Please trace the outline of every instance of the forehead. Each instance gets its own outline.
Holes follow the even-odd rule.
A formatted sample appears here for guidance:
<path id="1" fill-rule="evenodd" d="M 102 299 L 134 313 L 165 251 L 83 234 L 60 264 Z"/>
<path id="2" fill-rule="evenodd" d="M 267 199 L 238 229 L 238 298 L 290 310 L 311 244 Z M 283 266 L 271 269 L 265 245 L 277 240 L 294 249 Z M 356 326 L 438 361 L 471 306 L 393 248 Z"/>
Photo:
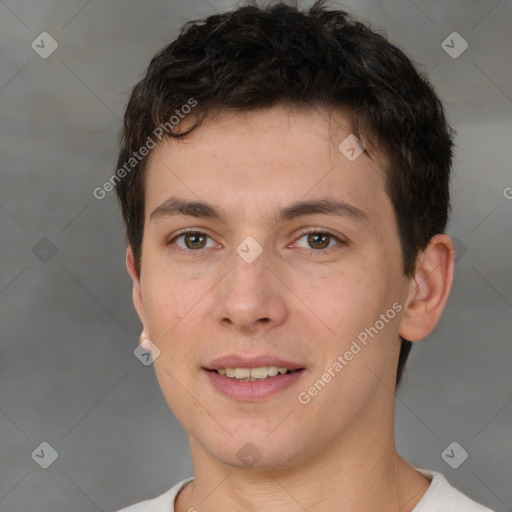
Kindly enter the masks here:
<path id="1" fill-rule="evenodd" d="M 255 219 L 257 212 L 262 216 L 274 208 L 295 202 L 301 199 L 308 200 L 321 197 L 334 197 L 356 206 L 372 215 L 382 215 L 387 197 L 384 191 L 384 175 L 382 163 L 375 154 L 370 158 L 366 152 L 353 159 L 360 151 L 347 119 L 340 113 L 329 115 L 326 111 L 315 109 L 292 109 L 284 107 L 274 107 L 269 109 L 238 113 L 223 111 L 207 118 L 200 127 L 183 139 L 163 140 L 152 152 L 148 161 L 146 179 L 146 215 L 172 195 L 208 201 L 239 215 L 243 212 Z M 181 129 L 186 129 L 194 120 L 186 119 Z"/>

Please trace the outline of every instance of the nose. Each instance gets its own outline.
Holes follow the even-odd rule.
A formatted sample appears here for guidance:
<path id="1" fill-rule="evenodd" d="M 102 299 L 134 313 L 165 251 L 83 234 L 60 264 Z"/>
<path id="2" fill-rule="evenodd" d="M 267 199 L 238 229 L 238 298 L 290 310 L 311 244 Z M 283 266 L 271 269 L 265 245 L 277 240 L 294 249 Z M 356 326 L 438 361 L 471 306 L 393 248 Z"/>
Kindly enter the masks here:
<path id="1" fill-rule="evenodd" d="M 216 294 L 215 319 L 224 326 L 245 334 L 251 333 L 263 329 L 269 329 L 283 324 L 288 316 L 287 299 L 287 289 L 276 276 L 276 270 L 269 267 L 269 260 L 264 250 L 257 259 L 249 263 L 237 254 L 234 255 L 234 261 L 232 269 L 216 288 Z"/>

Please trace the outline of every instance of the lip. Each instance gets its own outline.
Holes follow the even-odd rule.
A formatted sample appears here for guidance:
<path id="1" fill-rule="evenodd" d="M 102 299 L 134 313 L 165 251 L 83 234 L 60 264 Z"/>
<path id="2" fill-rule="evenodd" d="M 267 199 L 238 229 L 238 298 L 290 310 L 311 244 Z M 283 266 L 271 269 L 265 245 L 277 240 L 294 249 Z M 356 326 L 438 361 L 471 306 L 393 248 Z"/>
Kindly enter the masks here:
<path id="1" fill-rule="evenodd" d="M 261 402 L 297 383 L 305 372 L 303 368 L 287 374 L 282 374 L 264 379 L 259 381 L 240 381 L 236 379 L 220 375 L 216 371 L 204 369 L 204 371 L 213 387 L 221 394 L 233 400 L 247 402 Z M 242 369 L 245 366 L 235 366 Z M 271 365 L 278 366 L 276 363 Z M 265 364 L 260 366 L 266 366 Z M 223 366 L 218 367 L 223 368 Z"/>
<path id="2" fill-rule="evenodd" d="M 273 395 L 288 388 L 298 381 L 305 372 L 304 366 L 298 363 L 270 355 L 262 355 L 246 356 L 231 354 L 214 359 L 203 369 L 216 391 L 229 398 L 238 401 L 254 402 L 266 400 Z M 241 381 L 218 374 L 215 370 L 222 368 L 258 368 L 272 366 L 289 369 L 292 373 L 282 374 L 257 381 Z"/>
<path id="3" fill-rule="evenodd" d="M 208 365 L 203 368 L 207 370 L 217 370 L 220 368 L 258 368 L 272 366 L 286 368 L 292 371 L 302 369 L 305 367 L 295 362 L 285 360 L 271 355 L 249 356 L 244 356 L 233 354 L 213 359 Z"/>

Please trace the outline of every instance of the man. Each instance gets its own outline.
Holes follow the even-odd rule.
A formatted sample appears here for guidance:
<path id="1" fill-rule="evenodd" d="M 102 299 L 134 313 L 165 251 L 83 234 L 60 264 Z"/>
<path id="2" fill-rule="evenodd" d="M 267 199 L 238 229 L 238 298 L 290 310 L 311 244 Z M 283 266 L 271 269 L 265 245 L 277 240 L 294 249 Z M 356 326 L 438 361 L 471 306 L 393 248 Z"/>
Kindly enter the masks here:
<path id="1" fill-rule="evenodd" d="M 307 13 L 281 4 L 264 9 L 251 5 L 186 26 L 179 38 L 154 57 L 143 80 L 134 87 L 126 112 L 116 185 L 128 237 L 127 266 L 133 281 L 133 300 L 142 324 L 141 344 L 153 352 L 155 369 L 165 398 L 189 435 L 195 477 L 179 483 L 159 497 L 128 508 L 126 512 L 244 511 L 473 512 L 489 510 L 461 494 L 439 474 L 414 468 L 396 453 L 393 432 L 394 395 L 412 343 L 429 335 L 439 320 L 452 284 L 454 249 L 446 233 L 453 137 L 434 89 L 399 49 L 342 11 L 329 11 L 319 1 Z"/>

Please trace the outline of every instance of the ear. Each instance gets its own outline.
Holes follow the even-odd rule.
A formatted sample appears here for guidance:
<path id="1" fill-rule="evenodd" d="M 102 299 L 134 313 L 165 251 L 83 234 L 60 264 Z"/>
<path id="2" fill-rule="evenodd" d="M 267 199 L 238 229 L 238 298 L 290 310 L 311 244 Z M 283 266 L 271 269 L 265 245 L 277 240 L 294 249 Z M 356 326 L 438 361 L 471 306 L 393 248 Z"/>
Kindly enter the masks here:
<path id="1" fill-rule="evenodd" d="M 148 338 L 148 334 L 145 320 L 144 307 L 141 290 L 140 280 L 140 276 L 138 273 L 136 268 L 134 255 L 131 246 L 129 246 L 126 255 L 126 267 L 132 279 L 133 284 L 132 289 L 132 297 L 134 306 L 143 326 L 143 331 L 141 336 L 141 340 Z"/>
<path id="2" fill-rule="evenodd" d="M 404 338 L 410 341 L 415 341 L 425 338 L 433 331 L 439 320 L 448 298 L 452 285 L 454 268 L 455 252 L 450 238 L 444 234 L 440 234 L 433 237 L 426 248 L 418 257 L 415 273 L 409 288 L 409 293 L 405 301 L 405 310 L 400 323 L 399 334 Z"/>

